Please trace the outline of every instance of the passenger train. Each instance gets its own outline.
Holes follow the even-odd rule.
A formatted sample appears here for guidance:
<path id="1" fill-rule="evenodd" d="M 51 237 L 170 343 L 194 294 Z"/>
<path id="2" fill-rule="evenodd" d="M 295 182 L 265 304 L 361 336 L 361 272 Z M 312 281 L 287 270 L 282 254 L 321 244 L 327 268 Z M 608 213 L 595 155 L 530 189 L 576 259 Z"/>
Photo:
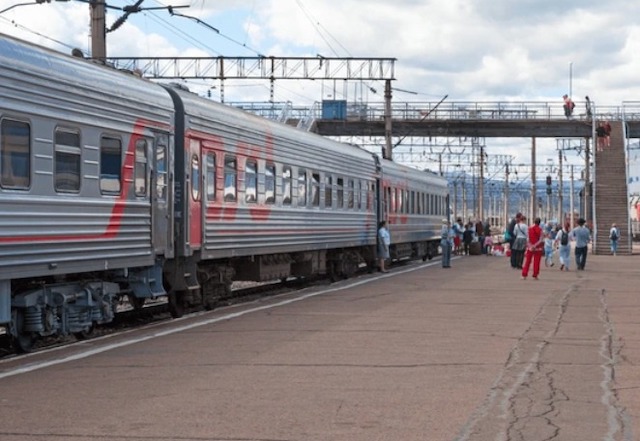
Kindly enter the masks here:
<path id="1" fill-rule="evenodd" d="M 415 170 L 381 159 L 357 147 L 343 144 L 204 99 L 180 87 L 158 84 L 118 70 L 0 35 L 0 324 L 19 350 L 28 351 L 36 338 L 51 335 L 83 334 L 115 317 L 116 306 L 125 298 L 138 309 L 148 299 L 168 295 L 171 314 L 178 317 L 190 306 L 213 307 L 219 299 L 229 295 L 233 280 L 262 281 L 319 275 L 346 278 L 365 265 L 375 269 L 378 221 L 386 219 L 391 233 L 391 259 L 427 258 L 437 254 L 442 220 L 448 213 L 447 181 L 432 173 Z"/>

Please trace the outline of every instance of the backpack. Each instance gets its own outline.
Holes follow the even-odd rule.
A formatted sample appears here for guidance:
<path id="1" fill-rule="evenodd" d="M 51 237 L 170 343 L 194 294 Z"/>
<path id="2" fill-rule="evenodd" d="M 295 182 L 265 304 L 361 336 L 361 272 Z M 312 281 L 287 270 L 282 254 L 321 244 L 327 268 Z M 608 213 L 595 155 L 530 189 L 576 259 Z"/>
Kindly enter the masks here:
<path id="1" fill-rule="evenodd" d="M 572 111 L 575 107 L 575 102 L 571 101 L 571 109 Z"/>
<path id="2" fill-rule="evenodd" d="M 615 241 L 618 240 L 618 235 L 616 229 L 612 230 L 610 235 L 610 239 Z"/>
<path id="3" fill-rule="evenodd" d="M 568 236 L 569 236 L 567 232 L 566 231 L 562 231 L 561 234 L 562 234 L 560 243 L 562 244 L 560 245 L 567 245 L 568 243 Z"/>

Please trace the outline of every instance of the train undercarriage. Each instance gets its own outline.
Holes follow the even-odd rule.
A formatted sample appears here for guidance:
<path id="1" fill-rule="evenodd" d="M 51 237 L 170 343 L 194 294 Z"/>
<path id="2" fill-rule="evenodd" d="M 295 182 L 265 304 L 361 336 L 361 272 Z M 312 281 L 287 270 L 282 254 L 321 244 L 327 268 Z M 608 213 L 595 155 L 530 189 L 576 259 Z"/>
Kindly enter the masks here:
<path id="1" fill-rule="evenodd" d="M 75 335 L 78 339 L 85 338 L 96 326 L 113 321 L 120 305 L 126 302 L 134 309 L 141 310 L 147 299 L 167 296 L 170 314 L 174 317 L 181 317 L 188 308 L 201 307 L 210 310 L 233 296 L 231 285 L 235 281 L 248 281 L 259 282 L 327 276 L 333 281 L 350 278 L 361 270 L 374 271 L 377 267 L 375 246 L 276 254 L 210 261 L 193 259 L 179 261 L 160 262 L 152 267 L 70 275 L 29 281 L 13 280 L 0 280 L 0 326 L 4 326 L 16 351 L 29 352 L 39 337 Z M 420 258 L 424 261 L 438 254 L 437 241 L 396 245 L 391 247 L 391 261 L 401 261 Z"/>

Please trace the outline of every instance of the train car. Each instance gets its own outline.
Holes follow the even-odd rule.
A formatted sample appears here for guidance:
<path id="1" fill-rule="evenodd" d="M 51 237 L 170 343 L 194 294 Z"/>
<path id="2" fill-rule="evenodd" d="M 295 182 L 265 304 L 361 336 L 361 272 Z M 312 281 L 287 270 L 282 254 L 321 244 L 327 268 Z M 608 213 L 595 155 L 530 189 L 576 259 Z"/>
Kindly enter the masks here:
<path id="1" fill-rule="evenodd" d="M 184 247 L 176 250 L 177 266 L 167 269 L 167 279 L 187 303 L 210 303 L 227 294 L 232 280 L 261 281 L 330 273 L 333 277 L 349 277 L 361 264 L 375 260 L 376 222 L 375 186 L 378 169 L 371 154 L 356 147 L 340 143 L 210 101 L 178 88 L 168 88 L 176 107 L 176 182 L 185 182 L 176 193 L 176 238 Z M 184 278 L 185 273 L 199 277 Z"/>
<path id="2" fill-rule="evenodd" d="M 381 165 L 381 173 L 379 185 L 381 192 L 381 209 L 380 218 L 387 220 L 389 232 L 391 237 L 390 253 L 392 260 L 400 260 L 418 258 L 425 260 L 437 255 L 441 234 L 442 218 L 448 218 L 448 195 L 447 180 L 429 171 L 421 171 L 398 164 L 384 159 Z"/>
<path id="3" fill-rule="evenodd" d="M 68 56 L 0 35 L 0 282 L 0 326 L 5 326 L 21 348 L 27 350 L 36 336 L 87 332 L 94 324 L 111 321 L 118 298 L 127 293 L 134 299 L 166 294 L 161 283 L 163 260 L 173 256 L 171 180 L 173 104 L 168 94 L 157 85 L 82 59 Z"/>
<path id="4" fill-rule="evenodd" d="M 117 304 L 125 298 L 139 309 L 146 299 L 168 295 L 171 313 L 179 317 L 186 306 L 201 305 L 211 307 L 228 294 L 233 280 L 260 281 L 329 274 L 333 279 L 348 277 L 364 266 L 374 269 L 376 258 L 377 223 L 388 219 L 392 238 L 392 258 L 399 260 L 436 255 L 439 227 L 446 205 L 446 182 L 437 176 L 381 160 L 356 146 L 346 145 L 207 100 L 176 86 L 158 84 L 112 69 L 0 35 L 0 219 L 0 322 L 20 350 L 29 350 L 35 338 L 48 335 L 85 334 L 95 325 L 113 320 Z"/>

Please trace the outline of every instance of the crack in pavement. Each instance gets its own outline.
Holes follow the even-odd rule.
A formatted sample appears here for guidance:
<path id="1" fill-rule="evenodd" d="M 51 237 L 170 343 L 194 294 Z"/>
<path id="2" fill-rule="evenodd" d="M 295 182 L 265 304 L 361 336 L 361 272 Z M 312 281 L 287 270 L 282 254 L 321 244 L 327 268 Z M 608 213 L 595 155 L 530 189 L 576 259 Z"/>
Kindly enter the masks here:
<path id="1" fill-rule="evenodd" d="M 620 358 L 621 344 L 616 344 L 614 328 L 610 319 L 605 291 L 579 289 L 587 280 L 581 279 L 564 292 L 552 292 L 541 306 L 514 346 L 483 402 L 479 405 L 458 434 L 454 441 L 555 441 L 565 439 L 586 439 L 575 436 L 582 431 L 594 439 L 606 441 L 630 441 L 634 440 L 630 417 L 620 403 L 615 386 L 615 367 Z M 567 345 L 564 333 L 584 331 L 585 339 L 593 344 Z M 576 415 L 588 418 L 588 424 L 575 429 Z M 578 362 L 580 356 L 588 362 Z"/>

